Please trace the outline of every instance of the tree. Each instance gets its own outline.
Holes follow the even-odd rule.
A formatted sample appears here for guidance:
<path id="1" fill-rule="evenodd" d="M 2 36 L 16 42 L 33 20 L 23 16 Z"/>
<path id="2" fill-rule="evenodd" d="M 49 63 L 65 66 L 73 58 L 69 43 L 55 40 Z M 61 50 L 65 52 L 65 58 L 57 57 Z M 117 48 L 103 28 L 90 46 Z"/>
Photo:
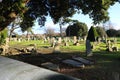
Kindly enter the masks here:
<path id="1" fill-rule="evenodd" d="M 15 35 L 14 30 L 17 29 L 18 29 L 21 22 L 22 21 L 20 17 L 18 16 L 10 25 L 8 28 L 9 28 L 9 41 L 10 39 L 11 38 L 14 33 Z"/>
<path id="2" fill-rule="evenodd" d="M 96 30 L 96 27 L 95 29 L 92 25 L 88 32 L 87 40 L 90 40 L 92 42 L 96 41 L 96 38 L 99 36 Z"/>
<path id="3" fill-rule="evenodd" d="M 93 55 L 92 50 L 93 47 L 94 49 L 94 45 L 92 45 L 92 47 L 90 42 L 95 42 L 97 37 L 98 37 L 98 32 L 97 34 L 96 27 L 95 29 L 92 25 L 88 32 L 88 35 L 86 41 L 86 55 L 88 56 L 92 56 Z"/>
<path id="4" fill-rule="evenodd" d="M 103 26 L 105 30 L 114 29 L 114 25 L 110 20 L 104 23 L 103 22 Z"/>
<path id="5" fill-rule="evenodd" d="M 99 37 L 104 38 L 102 37 L 107 37 L 106 31 L 105 31 L 103 27 L 97 26 L 95 27 L 97 32 L 99 36 Z"/>
<path id="6" fill-rule="evenodd" d="M 2 0 L 0 3 L 0 14 L 1 12 L 0 17 L 0 25 L 1 23 L 0 27 L 0 31 L 7 27 L 11 22 L 15 20 L 15 19 L 18 15 L 22 17 L 24 12 L 25 12 L 29 9 L 25 6 L 27 4 L 28 0 Z"/>
<path id="7" fill-rule="evenodd" d="M 63 18 L 70 17 L 77 12 L 81 12 L 83 14 L 88 14 L 95 24 L 102 22 L 104 22 L 108 20 L 109 19 L 108 14 L 108 8 L 116 2 L 119 2 L 119 0 L 87 0 L 55 0 L 2 0 L 0 3 L 0 13 L 1 11 L 0 18 L 0 31 L 4 29 L 6 27 L 19 15 L 23 18 L 23 22 L 21 26 L 22 30 L 24 30 L 30 27 L 34 24 L 34 20 L 38 19 L 38 21 L 40 25 L 44 25 L 44 24 L 46 20 L 46 16 L 49 15 L 50 15 L 54 23 L 60 22 L 59 21 L 62 16 Z M 29 26 L 24 26 L 23 28 L 23 24 L 28 24 L 26 23 L 30 23 Z"/>
<path id="8" fill-rule="evenodd" d="M 117 35 L 115 36 L 120 37 L 120 30 L 117 30 Z"/>
<path id="9" fill-rule="evenodd" d="M 54 29 L 50 28 L 47 28 L 45 31 L 46 36 L 47 36 L 51 37 L 55 35 Z"/>
<path id="10" fill-rule="evenodd" d="M 81 22 L 75 21 L 77 22 L 72 25 L 69 25 L 66 30 L 66 35 L 69 36 L 75 36 L 80 37 L 78 36 L 83 37 L 87 35 L 87 31 L 88 29 L 86 24 Z"/>
<path id="11" fill-rule="evenodd" d="M 110 37 L 116 37 L 117 33 L 117 30 L 113 29 L 110 29 L 106 31 L 107 35 Z"/>

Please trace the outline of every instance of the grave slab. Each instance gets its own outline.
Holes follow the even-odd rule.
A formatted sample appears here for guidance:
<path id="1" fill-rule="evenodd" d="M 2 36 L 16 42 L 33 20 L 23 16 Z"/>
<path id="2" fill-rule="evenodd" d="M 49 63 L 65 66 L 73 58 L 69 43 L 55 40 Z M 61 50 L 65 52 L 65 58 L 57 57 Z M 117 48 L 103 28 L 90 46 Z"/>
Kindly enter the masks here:
<path id="1" fill-rule="evenodd" d="M 59 70 L 59 66 L 50 62 L 45 62 L 47 63 L 43 63 L 40 65 L 51 70 L 59 71 L 57 70 Z"/>
<path id="2" fill-rule="evenodd" d="M 0 56 L 0 80 L 82 80 L 80 79 L 75 78 L 65 75 L 52 71 L 39 67 L 35 66 L 19 61 L 4 57 Z"/>
<path id="3" fill-rule="evenodd" d="M 82 62 L 84 64 L 91 65 L 95 63 L 93 62 L 88 60 L 81 57 L 76 57 L 72 59 Z"/>
<path id="4" fill-rule="evenodd" d="M 73 60 L 69 59 L 64 60 L 62 62 L 66 64 L 71 65 L 75 67 L 80 67 L 84 68 L 85 67 L 83 63 Z"/>

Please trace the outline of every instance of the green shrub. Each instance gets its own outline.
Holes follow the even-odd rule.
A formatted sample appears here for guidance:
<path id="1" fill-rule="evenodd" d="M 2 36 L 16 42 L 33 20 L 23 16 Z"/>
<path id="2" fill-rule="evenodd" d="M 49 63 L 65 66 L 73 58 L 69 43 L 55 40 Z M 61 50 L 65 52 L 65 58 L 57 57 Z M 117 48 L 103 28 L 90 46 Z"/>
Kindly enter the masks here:
<path id="1" fill-rule="evenodd" d="M 8 31 L 9 30 L 5 29 L 4 30 L 0 32 L 0 45 L 4 44 L 6 41 L 7 40 L 5 40 L 8 35 Z"/>

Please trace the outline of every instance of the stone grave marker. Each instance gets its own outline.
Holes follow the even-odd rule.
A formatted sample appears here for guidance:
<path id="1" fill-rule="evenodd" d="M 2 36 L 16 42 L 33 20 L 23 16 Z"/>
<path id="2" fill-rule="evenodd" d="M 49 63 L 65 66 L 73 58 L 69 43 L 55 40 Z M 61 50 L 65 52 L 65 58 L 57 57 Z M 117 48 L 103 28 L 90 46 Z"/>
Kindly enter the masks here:
<path id="1" fill-rule="evenodd" d="M 86 40 L 86 55 L 88 56 L 92 56 L 93 55 L 90 42 L 89 40 Z"/>
<path id="2" fill-rule="evenodd" d="M 66 36 L 64 39 L 64 46 L 69 46 L 68 42 L 68 38 Z"/>
<path id="3" fill-rule="evenodd" d="M 75 57 L 72 59 L 82 62 L 83 64 L 90 65 L 95 63 L 93 62 L 88 60 L 81 57 Z"/>
<path id="4" fill-rule="evenodd" d="M 77 41 L 77 38 L 78 37 L 74 36 L 74 45 Z"/>
<path id="5" fill-rule="evenodd" d="M 56 42 L 54 46 L 54 50 L 53 53 L 61 53 L 60 48 L 60 43 L 58 43 Z"/>
<path id="6" fill-rule="evenodd" d="M 82 63 L 74 60 L 68 59 L 64 60 L 62 62 L 69 65 L 76 67 L 80 67 L 84 68 L 86 66 Z"/>
<path id="7" fill-rule="evenodd" d="M 0 80 L 82 80 L 80 79 L 79 79 L 69 76 L 62 74 L 49 70 L 39 67 L 35 66 L 19 61 L 8 58 L 7 58 L 0 56 Z"/>
<path id="8" fill-rule="evenodd" d="M 59 66 L 50 62 L 45 62 L 47 63 L 43 63 L 40 65 L 51 70 L 58 71 L 59 70 Z"/>
<path id="9" fill-rule="evenodd" d="M 54 37 L 51 39 L 51 47 L 54 47 L 56 43 L 56 41 Z"/>
<path id="10" fill-rule="evenodd" d="M 62 42 L 62 40 L 60 36 L 58 39 L 58 43 L 61 44 Z"/>

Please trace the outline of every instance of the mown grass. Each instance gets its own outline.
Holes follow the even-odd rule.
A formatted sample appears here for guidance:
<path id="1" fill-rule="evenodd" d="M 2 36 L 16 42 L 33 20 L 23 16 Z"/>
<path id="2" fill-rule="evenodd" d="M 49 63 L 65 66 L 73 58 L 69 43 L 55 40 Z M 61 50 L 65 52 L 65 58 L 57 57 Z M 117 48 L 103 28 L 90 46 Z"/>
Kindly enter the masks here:
<path id="1" fill-rule="evenodd" d="M 37 48 L 38 47 L 50 46 L 50 44 L 48 42 L 44 43 L 44 41 L 40 40 L 31 40 L 29 41 L 20 41 L 22 42 L 15 41 L 17 42 L 13 41 L 10 41 L 9 45 L 12 46 L 27 46 L 31 44 L 35 44 Z"/>
<path id="2" fill-rule="evenodd" d="M 69 43 L 69 46 L 61 46 L 61 50 L 62 54 L 61 52 L 62 57 L 65 57 L 67 55 L 78 55 L 84 58 L 87 58 L 92 60 L 96 63 L 94 65 L 86 67 L 83 69 L 78 70 L 76 71 L 78 75 L 79 74 L 79 79 L 80 77 L 83 80 L 112 80 L 111 76 L 112 72 L 118 72 L 120 75 L 120 68 L 119 70 L 120 64 L 120 51 L 110 52 L 106 51 L 106 44 L 102 42 L 98 44 L 99 43 L 94 43 L 94 47 L 95 46 L 93 50 L 92 51 L 94 55 L 91 57 L 86 57 L 85 52 L 85 42 L 81 41 L 79 46 L 72 45 L 74 44 L 73 43 Z M 18 42 L 10 42 L 10 46 L 28 46 L 30 44 L 36 44 L 38 48 L 40 48 L 45 46 L 49 46 L 51 45 L 47 42 L 48 43 L 44 43 L 42 40 L 38 40 L 36 41 L 32 41 L 26 42 L 28 41 Z M 120 38 L 117 38 L 118 43 L 114 44 L 116 46 L 119 48 L 120 48 Z M 78 77 L 78 76 L 74 75 L 76 77 Z M 60 55 L 61 54 L 57 55 L 60 56 Z M 68 51 L 66 52 L 63 51 Z"/>

